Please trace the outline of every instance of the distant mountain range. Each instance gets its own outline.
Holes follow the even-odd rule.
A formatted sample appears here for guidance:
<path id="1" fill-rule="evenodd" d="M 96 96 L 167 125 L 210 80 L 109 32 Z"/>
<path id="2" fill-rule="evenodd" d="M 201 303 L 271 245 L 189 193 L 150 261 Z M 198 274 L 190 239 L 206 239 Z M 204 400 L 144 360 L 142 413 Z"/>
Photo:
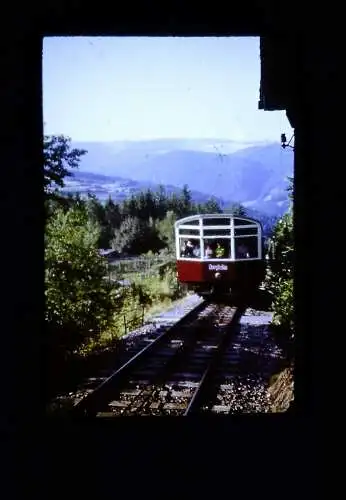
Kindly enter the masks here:
<path id="1" fill-rule="evenodd" d="M 143 190 L 148 189 L 155 191 L 159 189 L 159 185 L 153 182 L 147 181 L 136 181 L 132 179 L 116 176 L 111 176 L 82 171 L 74 171 L 72 177 L 65 179 L 65 188 L 62 189 L 63 192 L 70 192 L 79 193 L 84 196 L 89 192 L 102 201 L 106 201 L 110 196 L 115 201 L 119 202 Z M 200 203 L 205 202 L 212 197 L 206 193 L 202 193 L 195 190 L 190 190 L 194 201 Z M 182 189 L 171 185 L 164 185 L 165 190 L 168 195 L 174 193 L 178 194 L 182 192 Z M 222 206 L 225 202 L 219 197 L 214 197 Z"/>
<path id="2" fill-rule="evenodd" d="M 149 141 L 89 142 L 72 142 L 72 147 L 85 149 L 89 152 L 81 159 L 80 170 L 74 172 L 74 176 L 66 181 L 65 191 L 85 193 L 90 191 L 103 201 L 110 195 L 114 200 L 120 201 L 132 194 L 146 188 L 157 189 L 159 184 L 163 184 L 168 192 L 179 192 L 186 183 L 190 189 L 195 201 L 205 201 L 212 196 L 219 200 L 224 205 L 237 201 L 250 209 L 270 215 L 281 215 L 288 209 L 287 177 L 293 175 L 293 152 L 280 148 L 280 143 L 242 143 L 226 140 L 203 139 L 199 140 L 167 139 Z"/>

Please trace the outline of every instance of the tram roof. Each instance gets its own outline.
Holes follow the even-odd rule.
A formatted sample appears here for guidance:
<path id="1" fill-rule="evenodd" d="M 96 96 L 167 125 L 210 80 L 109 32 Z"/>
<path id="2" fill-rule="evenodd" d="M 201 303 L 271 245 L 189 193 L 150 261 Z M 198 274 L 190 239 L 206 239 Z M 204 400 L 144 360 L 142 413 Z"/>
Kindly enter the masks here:
<path id="1" fill-rule="evenodd" d="M 247 221 L 251 224 L 256 224 L 261 226 L 261 224 L 258 220 L 245 216 L 231 214 L 221 213 L 217 213 L 215 214 L 198 214 L 185 217 L 180 219 L 175 222 L 175 226 L 177 227 L 181 225 L 189 222 L 192 221 L 204 219 L 208 219 L 212 218 L 213 219 L 217 218 L 224 219 L 228 218 L 231 219 L 238 219 L 240 220 Z"/>

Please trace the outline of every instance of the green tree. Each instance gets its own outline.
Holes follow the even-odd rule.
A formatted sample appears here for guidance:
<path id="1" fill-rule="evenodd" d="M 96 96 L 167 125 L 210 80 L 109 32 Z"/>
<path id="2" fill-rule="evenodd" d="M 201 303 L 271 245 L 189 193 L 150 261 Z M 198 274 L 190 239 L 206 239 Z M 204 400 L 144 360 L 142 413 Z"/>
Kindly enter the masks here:
<path id="1" fill-rule="evenodd" d="M 111 242 L 112 248 L 120 253 L 138 254 L 145 253 L 147 245 L 145 242 L 146 238 L 146 225 L 138 217 L 128 216 L 122 221 L 119 229 L 114 231 L 114 236 Z"/>
<path id="2" fill-rule="evenodd" d="M 225 209 L 224 212 L 227 213 L 231 214 L 235 216 L 242 216 L 246 217 L 247 215 L 247 211 L 245 207 L 238 203 L 233 203 Z"/>
<path id="3" fill-rule="evenodd" d="M 50 348 L 68 355 L 84 341 L 97 333 L 111 321 L 114 305 L 113 297 L 114 289 L 104 278 L 107 273 L 107 265 L 105 260 L 98 254 L 97 241 L 99 237 L 99 227 L 88 218 L 86 211 L 80 208 L 74 207 L 65 212 L 58 208 L 48 222 L 45 235 L 45 282 L 46 308 L 45 317 L 48 328 Z"/>
<path id="4" fill-rule="evenodd" d="M 137 196 L 133 195 L 128 199 L 125 199 L 122 206 L 122 212 L 123 220 L 127 217 L 137 217 L 139 212 L 139 201 Z"/>
<path id="5" fill-rule="evenodd" d="M 57 193 L 54 197 L 48 197 L 45 202 L 46 202 L 46 206 L 48 215 L 52 215 L 55 211 L 60 208 L 65 212 L 69 210 L 69 209 L 73 207 L 80 208 L 82 211 L 86 206 L 86 202 L 81 197 L 79 193 L 65 193 L 61 195 Z"/>
<path id="6" fill-rule="evenodd" d="M 43 145 L 44 180 L 44 190 L 46 197 L 53 198 L 58 195 L 58 188 L 64 187 L 64 179 L 72 174 L 70 170 L 78 167 L 82 156 L 88 152 L 86 150 L 71 148 L 71 139 L 62 135 L 45 135 Z"/>
<path id="7" fill-rule="evenodd" d="M 276 224 L 269 242 L 269 264 L 266 279 L 266 285 L 268 290 L 272 295 L 272 301 L 274 313 L 274 324 L 276 324 L 292 338 L 294 335 L 294 313 L 293 309 L 294 301 L 294 236 L 293 213 L 293 178 L 288 179 L 289 184 L 287 189 L 291 200 L 291 205 L 288 211 Z"/>
<path id="8" fill-rule="evenodd" d="M 154 193 L 149 189 L 145 192 L 145 208 L 148 215 L 148 219 L 151 218 L 154 220 L 157 218 L 157 210 Z"/>
<path id="9" fill-rule="evenodd" d="M 218 203 L 216 199 L 212 198 L 208 200 L 202 205 L 200 205 L 200 210 L 202 210 L 198 213 L 212 214 L 217 213 L 222 213 L 222 210 L 219 203 Z"/>
<path id="10" fill-rule="evenodd" d="M 188 187 L 189 186 L 185 184 L 182 191 L 181 196 L 181 208 L 182 212 L 181 216 L 183 217 L 187 216 L 191 214 L 192 202 L 191 192 Z"/>
<path id="11" fill-rule="evenodd" d="M 94 194 L 89 193 L 88 198 L 86 202 L 86 207 L 89 218 L 99 226 L 100 230 L 98 241 L 98 248 L 108 248 L 112 237 L 113 232 L 107 220 L 105 207 L 97 198 Z"/>
<path id="12" fill-rule="evenodd" d="M 183 212 L 181 204 L 181 200 L 177 195 L 177 194 L 173 192 L 168 198 L 167 203 L 167 210 L 170 211 L 174 212 L 179 219 L 183 216 Z"/>
<path id="13" fill-rule="evenodd" d="M 121 223 L 121 213 L 119 205 L 114 203 L 110 196 L 109 199 L 106 201 L 104 209 L 105 213 L 105 218 L 107 223 L 109 227 L 112 231 L 119 228 Z"/>
<path id="14" fill-rule="evenodd" d="M 159 185 L 159 187 L 157 191 L 154 196 L 155 198 L 156 210 L 157 216 L 160 220 L 164 218 L 167 211 L 167 204 L 168 198 L 165 189 L 163 185 Z"/>
<path id="15" fill-rule="evenodd" d="M 276 223 L 270 243 L 271 255 L 271 271 L 279 278 L 293 278 L 293 273 L 294 243 L 293 236 L 293 217 L 291 212 L 288 212 Z"/>
<path id="16" fill-rule="evenodd" d="M 176 216 L 173 211 L 168 211 L 165 218 L 158 222 L 157 227 L 159 234 L 160 239 L 162 240 L 165 246 L 168 250 L 168 254 L 175 255 L 175 243 L 174 224 L 176 220 Z"/>
<path id="17" fill-rule="evenodd" d="M 287 190 L 289 194 L 289 198 L 291 201 L 291 208 L 293 209 L 294 190 L 294 178 L 289 176 L 287 179 L 288 181 L 288 185 Z"/>

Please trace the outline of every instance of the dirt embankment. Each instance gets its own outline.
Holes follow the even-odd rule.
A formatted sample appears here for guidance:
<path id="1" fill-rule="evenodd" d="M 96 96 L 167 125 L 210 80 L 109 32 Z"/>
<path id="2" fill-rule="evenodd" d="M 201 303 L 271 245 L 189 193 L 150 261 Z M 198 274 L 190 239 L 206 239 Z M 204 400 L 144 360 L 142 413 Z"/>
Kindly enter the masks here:
<path id="1" fill-rule="evenodd" d="M 293 403 L 294 397 L 294 385 L 293 370 L 293 366 L 285 369 L 276 376 L 269 388 L 269 392 L 271 397 L 271 412 L 284 412 L 288 410 Z"/>

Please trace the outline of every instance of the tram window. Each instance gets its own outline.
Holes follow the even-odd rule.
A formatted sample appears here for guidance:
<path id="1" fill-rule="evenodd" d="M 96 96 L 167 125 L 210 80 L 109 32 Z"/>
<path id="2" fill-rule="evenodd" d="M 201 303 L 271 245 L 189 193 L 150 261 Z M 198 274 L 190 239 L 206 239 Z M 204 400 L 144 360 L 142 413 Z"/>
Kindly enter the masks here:
<path id="1" fill-rule="evenodd" d="M 190 225 L 194 225 L 198 226 L 200 221 L 198 220 L 200 219 L 194 219 L 192 220 L 183 222 L 185 223 L 183 224 Z"/>
<path id="2" fill-rule="evenodd" d="M 258 241 L 257 237 L 251 237 L 235 238 L 235 251 L 237 259 L 254 258 L 258 258 Z"/>
<path id="3" fill-rule="evenodd" d="M 186 229 L 182 227 L 180 228 L 179 229 L 179 234 L 182 235 L 190 235 L 199 236 L 200 232 L 200 230 L 198 229 Z"/>
<path id="4" fill-rule="evenodd" d="M 204 258 L 214 258 L 215 256 L 215 250 L 213 247 L 213 243 L 212 241 L 204 240 Z"/>
<path id="5" fill-rule="evenodd" d="M 230 239 L 217 239 L 219 240 L 215 240 L 213 249 L 215 258 L 229 258 L 230 252 Z"/>
<path id="6" fill-rule="evenodd" d="M 203 231 L 203 235 L 208 237 L 209 236 L 230 236 L 230 228 L 227 228 L 223 229 L 204 229 Z"/>
<path id="7" fill-rule="evenodd" d="M 235 226 L 249 225 L 253 224 L 253 222 L 248 220 L 246 220 L 235 218 L 234 221 L 234 226 L 237 227 Z"/>
<path id="8" fill-rule="evenodd" d="M 252 227 L 246 228 L 236 227 L 234 231 L 235 232 L 235 236 L 240 236 L 253 235 L 257 235 L 258 233 L 258 228 L 256 227 Z"/>
<path id="9" fill-rule="evenodd" d="M 230 219 L 228 218 L 206 218 L 204 219 L 203 220 L 203 226 L 229 226 L 230 224 Z"/>
<path id="10" fill-rule="evenodd" d="M 212 239 L 204 238 L 204 259 L 208 259 L 223 258 L 228 259 L 230 258 L 231 246 L 230 242 L 231 242 L 230 238 L 214 238 Z"/>
<path id="11" fill-rule="evenodd" d="M 199 239 L 185 238 L 180 238 L 179 253 L 179 257 L 188 258 L 199 258 L 200 254 L 200 243 Z"/>
<path id="12" fill-rule="evenodd" d="M 200 258 L 201 254 L 200 242 L 198 241 L 197 240 L 193 250 L 193 256 L 196 258 Z"/>

